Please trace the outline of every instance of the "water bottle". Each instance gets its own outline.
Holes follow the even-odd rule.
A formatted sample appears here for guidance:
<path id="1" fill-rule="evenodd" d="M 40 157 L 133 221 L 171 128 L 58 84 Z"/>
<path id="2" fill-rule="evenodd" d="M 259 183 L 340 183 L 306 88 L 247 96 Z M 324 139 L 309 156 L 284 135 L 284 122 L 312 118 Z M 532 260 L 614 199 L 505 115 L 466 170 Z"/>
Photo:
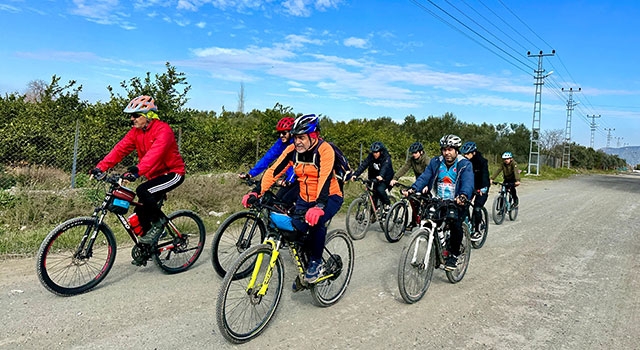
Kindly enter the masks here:
<path id="1" fill-rule="evenodd" d="M 137 213 L 133 213 L 128 219 L 130 225 L 135 235 L 139 236 L 143 236 L 143 231 L 138 218 Z"/>
<path id="2" fill-rule="evenodd" d="M 437 229 L 437 231 L 440 243 L 443 248 L 442 254 L 444 258 L 448 257 L 448 251 L 446 248 L 446 238 L 443 231 L 443 227 L 441 227 Z"/>

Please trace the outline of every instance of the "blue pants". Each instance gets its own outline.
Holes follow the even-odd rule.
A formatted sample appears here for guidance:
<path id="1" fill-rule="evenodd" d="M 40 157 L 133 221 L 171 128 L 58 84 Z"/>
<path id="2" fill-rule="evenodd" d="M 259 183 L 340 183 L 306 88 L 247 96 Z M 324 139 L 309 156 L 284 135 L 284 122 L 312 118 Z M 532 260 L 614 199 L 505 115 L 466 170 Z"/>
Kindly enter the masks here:
<path id="1" fill-rule="evenodd" d="M 304 250 L 308 253 L 311 260 L 321 260 L 326 237 L 328 223 L 339 210 L 343 203 L 343 197 L 336 195 L 330 195 L 324 209 L 324 215 L 320 217 L 318 223 L 314 226 L 309 226 L 304 220 L 304 215 L 300 216 L 294 216 L 292 223 L 295 228 L 301 232 L 308 232 L 308 236 L 305 242 Z M 305 213 L 310 208 L 315 206 L 316 202 L 307 202 L 299 198 L 296 204 L 295 213 Z"/>

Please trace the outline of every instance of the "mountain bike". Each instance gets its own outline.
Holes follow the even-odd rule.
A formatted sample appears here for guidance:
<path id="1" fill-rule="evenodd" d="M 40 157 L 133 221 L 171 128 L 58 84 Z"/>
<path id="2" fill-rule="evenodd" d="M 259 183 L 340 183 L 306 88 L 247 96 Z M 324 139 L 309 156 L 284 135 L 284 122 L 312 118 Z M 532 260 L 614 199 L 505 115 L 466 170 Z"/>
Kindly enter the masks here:
<path id="1" fill-rule="evenodd" d="M 475 230 L 474 224 L 476 219 L 475 215 L 479 215 L 478 231 L 482 236 L 478 239 L 472 239 L 471 243 L 474 248 L 478 249 L 482 247 L 486 241 L 488 233 L 489 227 L 489 222 L 488 213 L 487 209 L 483 206 L 480 207 L 480 212 L 479 214 L 474 210 L 475 206 L 470 204 L 469 209 L 468 221 L 469 227 L 469 231 L 473 233 Z"/>
<path id="2" fill-rule="evenodd" d="M 231 215 L 219 226 L 212 239 L 212 246 L 211 261 L 214 269 L 220 277 L 224 277 L 228 269 L 239 256 L 240 254 L 251 246 L 259 244 L 265 239 L 269 222 L 269 218 L 268 211 L 261 206 L 261 202 L 259 200 L 247 210 L 238 212 Z M 291 208 L 276 198 L 271 191 L 266 191 L 265 195 L 274 197 L 268 199 L 269 202 L 274 201 L 271 205 L 281 213 L 285 213 Z M 260 181 L 249 178 L 245 180 L 246 184 L 251 187 L 255 186 Z"/>
<path id="3" fill-rule="evenodd" d="M 391 243 L 397 242 L 402 238 L 408 227 L 410 221 L 413 222 L 413 218 L 410 219 L 410 215 L 414 214 L 409 212 L 413 210 L 412 202 L 414 203 L 416 208 L 418 208 L 418 219 L 416 224 L 420 225 L 420 213 L 424 211 L 424 206 L 430 203 L 429 198 L 418 193 L 410 193 L 409 195 L 394 203 L 390 208 L 385 218 L 384 231 L 386 239 Z M 399 187 L 403 189 L 408 189 L 411 187 L 399 183 L 395 183 L 394 187 Z"/>
<path id="4" fill-rule="evenodd" d="M 327 233 L 323 255 L 324 274 L 313 283 L 307 283 L 304 278 L 304 272 L 309 260 L 302 247 L 307 234 L 299 232 L 292 226 L 292 217 L 286 214 L 279 213 L 277 208 L 265 202 L 263 195 L 260 206 L 269 212 L 270 222 L 266 239 L 263 244 L 252 246 L 243 252 L 229 269 L 222 282 L 217 301 L 216 309 L 217 323 L 221 334 L 231 343 L 244 343 L 254 338 L 264 331 L 269 321 L 273 318 L 282 296 L 284 280 L 284 268 L 281 253 L 281 247 L 287 246 L 298 273 L 293 286 L 295 292 L 310 288 L 313 301 L 318 306 L 325 307 L 335 304 L 344 294 L 352 276 L 354 261 L 354 246 L 349 236 L 344 230 L 336 229 Z"/>
<path id="5" fill-rule="evenodd" d="M 378 182 L 378 180 L 372 180 L 357 178 L 356 181 L 360 181 L 365 185 L 365 189 L 361 195 L 353 200 L 349 206 L 346 218 L 346 227 L 347 231 L 353 240 L 358 240 L 364 238 L 371 223 L 378 221 L 381 229 L 385 231 L 385 220 L 386 214 L 383 209 L 383 205 L 379 199 L 374 200 L 374 187 Z M 389 193 L 389 198 L 392 204 L 396 202 L 396 198 Z"/>
<path id="6" fill-rule="evenodd" d="M 502 224 L 504 220 L 507 213 L 511 221 L 515 221 L 517 217 L 518 213 L 518 207 L 513 207 L 513 199 L 510 191 L 509 190 L 510 188 L 515 186 L 515 183 L 509 183 L 493 182 L 493 183 L 501 186 L 499 192 L 498 196 L 494 199 L 492 211 L 492 216 L 494 221 L 496 225 Z"/>
<path id="7" fill-rule="evenodd" d="M 151 257 L 163 271 L 170 274 L 185 271 L 194 264 L 203 251 L 206 234 L 205 226 L 197 214 L 188 210 L 178 210 L 166 216 L 163 212 L 161 220 L 164 224 L 164 230 L 151 246 L 139 242 L 140 229 L 133 226 L 125 216 L 130 206 L 139 206 L 143 204 L 134 201 L 135 192 L 121 185 L 121 176 L 117 174 L 107 175 L 99 181 L 99 186 L 106 185 L 107 189 L 102 203 L 95 208 L 92 216 L 74 218 L 66 221 L 56 227 L 45 237 L 38 251 L 36 267 L 38 278 L 45 288 L 55 294 L 62 296 L 70 296 L 86 292 L 97 286 L 108 274 L 114 263 L 116 255 L 116 239 L 112 230 L 104 220 L 108 212 L 114 213 L 134 243 L 131 254 L 134 260 L 144 266 Z M 162 206 L 163 198 L 158 204 Z"/>
<path id="8" fill-rule="evenodd" d="M 437 198 L 429 198 L 429 202 L 426 206 L 425 212 L 421 213 L 422 220 L 421 227 L 413 233 L 410 243 L 403 249 L 398 270 L 398 284 L 400 293 L 404 301 L 410 304 L 418 301 L 423 297 L 430 285 L 434 270 L 438 268 L 445 269 L 446 276 L 451 283 L 457 283 L 464 277 L 470 261 L 471 247 L 469 228 L 468 224 L 462 224 L 463 236 L 456 268 L 451 272 L 444 268 L 445 261 L 449 253 L 449 247 L 450 226 L 454 220 L 457 220 L 457 205 L 454 200 L 444 200 Z"/>

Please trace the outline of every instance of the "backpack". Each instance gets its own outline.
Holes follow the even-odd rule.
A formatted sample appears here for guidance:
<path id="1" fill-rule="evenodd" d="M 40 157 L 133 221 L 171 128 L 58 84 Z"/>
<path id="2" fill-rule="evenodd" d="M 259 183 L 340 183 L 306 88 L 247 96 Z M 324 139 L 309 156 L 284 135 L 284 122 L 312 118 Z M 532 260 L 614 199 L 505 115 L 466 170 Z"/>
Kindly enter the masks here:
<path id="1" fill-rule="evenodd" d="M 349 163 L 346 157 L 342 151 L 333 143 L 329 141 L 323 140 L 320 142 L 327 142 L 333 149 L 335 153 L 335 159 L 333 168 L 334 174 L 340 186 L 341 190 L 342 190 L 345 179 L 348 174 L 351 170 Z M 316 153 L 320 145 L 314 149 Z"/>

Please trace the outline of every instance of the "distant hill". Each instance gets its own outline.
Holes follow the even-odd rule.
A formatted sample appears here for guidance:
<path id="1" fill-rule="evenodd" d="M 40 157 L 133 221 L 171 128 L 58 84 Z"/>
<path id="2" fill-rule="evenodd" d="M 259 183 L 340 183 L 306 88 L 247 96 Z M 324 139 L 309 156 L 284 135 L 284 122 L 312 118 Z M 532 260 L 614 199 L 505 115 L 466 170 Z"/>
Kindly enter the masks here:
<path id="1" fill-rule="evenodd" d="M 627 146 L 629 147 L 613 148 L 602 148 L 602 151 L 607 154 L 614 155 L 618 155 L 618 158 L 625 159 L 627 163 L 634 167 L 638 164 L 640 164 L 640 146 Z"/>

